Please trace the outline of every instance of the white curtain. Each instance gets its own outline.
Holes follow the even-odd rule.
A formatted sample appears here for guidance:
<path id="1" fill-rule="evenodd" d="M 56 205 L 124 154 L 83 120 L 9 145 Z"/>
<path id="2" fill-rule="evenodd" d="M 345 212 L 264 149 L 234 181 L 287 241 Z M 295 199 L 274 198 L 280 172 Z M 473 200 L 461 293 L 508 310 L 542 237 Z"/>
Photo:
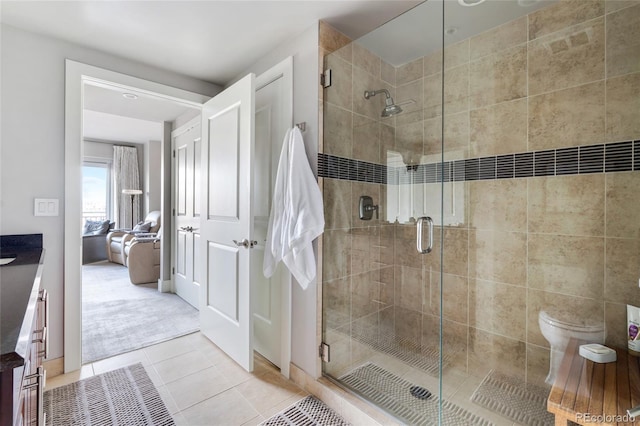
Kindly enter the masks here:
<path id="1" fill-rule="evenodd" d="M 116 228 L 131 228 L 132 224 L 136 224 L 140 219 L 140 205 L 141 195 L 135 195 L 133 199 L 133 221 L 132 219 L 131 196 L 122 194 L 122 189 L 140 189 L 140 183 L 137 151 L 136 147 L 114 146 L 113 170 L 114 172 L 114 209 L 116 221 Z"/>

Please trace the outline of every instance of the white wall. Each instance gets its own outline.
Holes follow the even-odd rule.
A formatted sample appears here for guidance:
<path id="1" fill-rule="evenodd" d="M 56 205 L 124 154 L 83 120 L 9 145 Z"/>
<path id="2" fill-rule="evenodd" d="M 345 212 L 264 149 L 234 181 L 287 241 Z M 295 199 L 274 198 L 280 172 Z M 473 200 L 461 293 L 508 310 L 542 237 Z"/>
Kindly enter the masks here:
<path id="1" fill-rule="evenodd" d="M 92 158 L 108 160 L 113 160 L 113 143 L 105 143 L 92 141 L 84 139 L 83 151 L 84 158 Z"/>
<path id="2" fill-rule="evenodd" d="M 180 116 L 176 118 L 172 124 L 172 128 L 173 130 L 177 129 L 191 120 L 197 116 L 200 116 L 200 111 L 194 110 L 187 110 L 185 113 Z"/>
<path id="3" fill-rule="evenodd" d="M 150 141 L 145 145 L 144 154 L 144 183 L 146 203 L 146 210 L 142 212 L 144 217 L 149 211 L 161 210 L 161 182 L 162 178 L 161 173 L 161 161 L 162 145 L 161 141 Z"/>
<path id="4" fill-rule="evenodd" d="M 172 169 L 172 149 L 171 132 L 173 127 L 173 123 L 164 121 L 163 126 L 163 136 L 160 153 L 161 175 L 165 177 L 161 182 L 161 196 L 162 216 L 167 224 L 171 223 L 172 211 L 171 197 L 172 187 L 171 171 Z M 160 274 L 159 283 L 161 283 L 160 291 L 165 292 L 170 291 L 166 283 L 171 282 L 171 249 L 162 250 L 162 256 L 160 266 Z M 171 226 L 161 226 L 160 235 L 163 244 L 168 244 L 164 247 L 172 247 L 172 231 Z"/>
<path id="5" fill-rule="evenodd" d="M 50 295 L 50 360 L 63 356 L 63 254 L 64 160 L 65 58 L 153 81 L 186 90 L 212 96 L 220 90 L 218 86 L 68 43 L 27 32 L 4 24 L 0 24 L 0 137 L 0 234 L 31 233 L 43 233 L 46 256 L 42 282 Z M 35 197 L 60 199 L 61 215 L 57 217 L 33 217 L 33 201 Z"/>
<path id="6" fill-rule="evenodd" d="M 286 44 L 282 45 L 262 58 L 238 76 L 234 82 L 251 72 L 258 75 L 269 69 L 289 56 L 293 56 L 294 79 L 293 119 L 295 123 L 306 122 L 306 130 L 303 134 L 308 158 L 314 172 L 317 176 L 318 132 L 318 118 L 319 108 L 318 99 L 319 81 L 318 46 L 319 40 L 318 23 Z M 292 291 L 292 350 L 291 354 L 292 362 L 312 376 L 318 376 L 317 365 L 316 318 L 317 314 L 317 287 L 314 283 L 304 290 L 294 280 Z"/>

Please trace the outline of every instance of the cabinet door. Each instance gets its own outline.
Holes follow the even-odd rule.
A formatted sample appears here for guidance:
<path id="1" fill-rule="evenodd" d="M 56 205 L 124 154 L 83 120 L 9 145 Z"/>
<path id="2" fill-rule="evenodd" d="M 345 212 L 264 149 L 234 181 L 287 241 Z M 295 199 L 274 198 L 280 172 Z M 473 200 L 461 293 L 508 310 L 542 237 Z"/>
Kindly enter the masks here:
<path id="1" fill-rule="evenodd" d="M 22 382 L 22 388 L 19 394 L 18 407 L 19 418 L 13 425 L 44 425 L 43 400 L 43 394 L 45 383 L 44 371 L 42 364 L 48 353 L 48 293 L 43 288 L 39 295 L 31 336 L 31 342 L 28 350 L 23 373 L 20 377 Z"/>

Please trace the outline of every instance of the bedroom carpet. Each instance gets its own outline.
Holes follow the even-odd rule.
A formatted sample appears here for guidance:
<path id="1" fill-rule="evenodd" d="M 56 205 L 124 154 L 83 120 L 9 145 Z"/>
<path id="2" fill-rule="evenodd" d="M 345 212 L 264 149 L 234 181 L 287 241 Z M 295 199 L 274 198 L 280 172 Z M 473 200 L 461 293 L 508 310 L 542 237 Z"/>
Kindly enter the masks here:
<path id="1" fill-rule="evenodd" d="M 83 363 L 88 363 L 144 347 L 197 331 L 199 328 L 198 311 L 174 293 L 158 293 L 156 283 L 135 285 L 130 282 L 126 267 L 111 262 L 99 262 L 91 264 L 83 265 L 82 312 Z"/>

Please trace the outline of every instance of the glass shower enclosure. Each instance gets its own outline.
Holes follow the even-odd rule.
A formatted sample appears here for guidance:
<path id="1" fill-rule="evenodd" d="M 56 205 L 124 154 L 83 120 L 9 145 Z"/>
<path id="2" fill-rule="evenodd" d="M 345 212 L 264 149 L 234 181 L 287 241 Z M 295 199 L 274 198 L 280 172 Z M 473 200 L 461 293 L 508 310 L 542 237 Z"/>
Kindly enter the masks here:
<path id="1" fill-rule="evenodd" d="M 553 416 L 546 411 L 546 401 L 569 338 L 575 337 L 624 348 L 626 304 L 640 305 L 640 293 L 637 289 L 640 259 L 640 164 L 640 54 L 636 34 L 640 24 L 639 1 L 587 0 L 429 0 L 357 40 L 352 40 L 324 57 L 324 68 L 332 70 L 332 85 L 323 92 L 324 133 L 318 168 L 323 188 L 326 226 L 322 241 L 322 288 L 323 342 L 330 346 L 330 361 L 323 363 L 323 374 L 407 424 L 553 424 Z"/>

